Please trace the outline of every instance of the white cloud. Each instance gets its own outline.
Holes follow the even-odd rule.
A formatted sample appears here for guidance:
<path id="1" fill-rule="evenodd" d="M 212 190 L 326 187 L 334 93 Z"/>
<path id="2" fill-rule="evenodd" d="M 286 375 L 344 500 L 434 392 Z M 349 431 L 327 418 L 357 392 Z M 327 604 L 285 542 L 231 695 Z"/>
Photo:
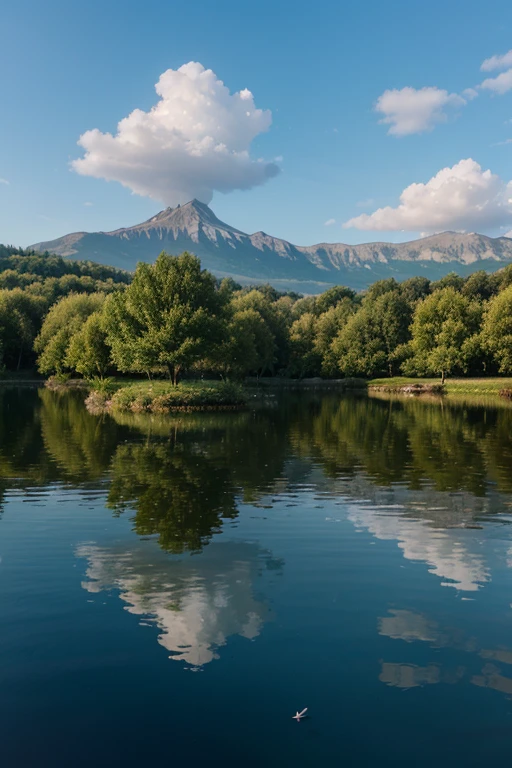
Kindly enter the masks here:
<path id="1" fill-rule="evenodd" d="M 88 207 L 92 207 L 93 206 L 93 202 L 92 202 L 86 201 L 88 202 L 84 202 L 84 206 Z"/>
<path id="2" fill-rule="evenodd" d="M 501 95 L 512 89 L 512 68 L 506 71 L 501 73 L 495 78 L 488 78 L 481 83 L 480 88 L 492 91 L 497 94 Z"/>
<path id="3" fill-rule="evenodd" d="M 155 87 L 160 100 L 149 112 L 137 109 L 119 122 L 115 136 L 96 129 L 85 132 L 77 142 L 85 149 L 85 156 L 72 162 L 72 168 L 80 174 L 117 181 L 134 192 L 173 206 L 197 198 L 209 204 L 215 190 L 226 193 L 236 189 L 244 190 L 262 184 L 280 171 L 276 164 L 253 159 L 249 152 L 251 143 L 256 136 L 268 130 L 271 124 L 271 111 L 256 109 L 252 93 L 248 89 L 232 94 L 212 70 L 206 70 L 200 63 L 190 62 L 175 70 L 170 69 L 163 73 Z"/>
<path id="4" fill-rule="evenodd" d="M 462 106 L 467 103 L 461 96 L 449 93 L 436 87 L 426 87 L 419 89 L 405 87 L 401 89 L 386 90 L 378 99 L 374 109 L 385 116 L 379 122 L 390 125 L 388 133 L 399 137 L 431 130 L 439 123 L 447 119 L 444 108 Z"/>
<path id="5" fill-rule="evenodd" d="M 485 59 L 481 66 L 481 71 L 491 71 L 501 69 L 505 69 L 512 66 L 512 49 L 506 53 L 502 55 L 495 55 L 487 59 Z"/>
<path id="6" fill-rule="evenodd" d="M 335 224 L 336 222 L 337 221 L 333 218 L 331 218 L 324 222 L 324 226 L 331 226 Z"/>
<path id="7" fill-rule="evenodd" d="M 380 208 L 371 214 L 362 214 L 344 223 L 344 228 L 353 227 L 363 230 L 390 231 L 418 231 L 437 232 L 446 230 L 481 231 L 512 223 L 512 182 L 506 182 L 489 170 L 483 171 L 480 165 L 469 157 L 451 167 L 442 169 L 426 183 L 413 183 L 400 194 L 400 204 L 395 208 L 390 207 Z"/>
<path id="8" fill-rule="evenodd" d="M 7 185 L 11 184 L 10 183 L 7 179 L 1 178 L 0 179 L 0 184 Z"/>
<path id="9" fill-rule="evenodd" d="M 471 101 L 475 99 L 478 95 L 478 91 L 474 88 L 466 88 L 462 93 L 463 97 L 469 101 Z"/>

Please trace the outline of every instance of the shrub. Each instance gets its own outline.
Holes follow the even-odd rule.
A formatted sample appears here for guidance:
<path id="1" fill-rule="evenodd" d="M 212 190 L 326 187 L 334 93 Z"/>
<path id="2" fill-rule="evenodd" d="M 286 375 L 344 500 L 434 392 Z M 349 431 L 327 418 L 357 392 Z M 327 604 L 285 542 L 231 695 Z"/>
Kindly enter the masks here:
<path id="1" fill-rule="evenodd" d="M 165 413 L 175 409 L 200 408 L 209 408 L 244 405 L 245 401 L 245 395 L 243 389 L 238 385 L 231 382 L 182 382 L 176 387 L 167 382 L 150 382 L 152 383 L 136 384 L 118 389 L 112 397 L 112 407 L 119 410 L 129 410 L 133 412 L 151 411 L 158 413 Z"/>

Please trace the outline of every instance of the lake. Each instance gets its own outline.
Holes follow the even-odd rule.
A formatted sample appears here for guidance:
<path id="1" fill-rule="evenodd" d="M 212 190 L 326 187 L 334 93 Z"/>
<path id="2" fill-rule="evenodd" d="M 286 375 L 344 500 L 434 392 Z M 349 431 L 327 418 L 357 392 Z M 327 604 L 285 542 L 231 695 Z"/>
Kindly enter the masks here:
<path id="1" fill-rule="evenodd" d="M 512 735 L 512 406 L 505 401 L 435 400 L 300 393 L 257 398 L 247 411 L 156 417 L 144 415 L 90 416 L 80 393 L 0 387 L 0 715 L 2 726 L 1 766 L 271 766 L 467 766 L 508 764 Z M 309 717 L 297 723 L 291 716 L 306 706 Z"/>

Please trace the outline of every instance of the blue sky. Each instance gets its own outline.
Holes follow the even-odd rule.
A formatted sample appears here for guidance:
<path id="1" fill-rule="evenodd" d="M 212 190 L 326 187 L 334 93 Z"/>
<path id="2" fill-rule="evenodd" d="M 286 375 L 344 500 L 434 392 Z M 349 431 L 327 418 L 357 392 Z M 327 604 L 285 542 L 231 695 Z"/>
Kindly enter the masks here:
<path id="1" fill-rule="evenodd" d="M 265 0 L 250 5 L 230 0 L 184 2 L 90 0 L 85 6 L 58 0 L 20 0 L 9 4 L 1 2 L 3 70 L 0 89 L 0 242 L 24 245 L 75 231 L 109 230 L 139 222 L 198 188 L 212 191 L 211 207 L 220 218 L 249 233 L 260 229 L 299 244 L 332 241 L 406 240 L 427 232 L 456 228 L 496 235 L 512 230 L 512 149 L 512 89 L 512 58 L 490 59 L 512 50 L 512 6 L 511 2 L 464 0 L 417 2 Z M 197 104 L 197 70 L 166 78 L 163 97 L 154 91 L 161 74 L 195 61 L 215 73 L 208 82 L 216 89 L 221 79 L 232 96 L 217 95 L 220 112 L 203 116 Z M 118 132 L 117 123 L 138 108 L 146 113 L 163 98 L 156 134 L 152 115 L 144 116 L 135 147 L 133 126 L 112 144 L 102 134 Z M 194 135 L 188 137 L 175 89 L 182 82 L 193 111 Z M 210 150 L 196 130 L 210 120 L 216 125 L 206 134 Z M 99 132 L 79 147 L 78 138 L 93 128 Z M 434 179 L 429 186 L 409 189 L 398 211 L 401 193 L 412 184 L 425 184 Z M 117 174 L 128 186 L 103 178 Z M 168 137 L 173 131 L 174 150 L 167 152 Z"/>

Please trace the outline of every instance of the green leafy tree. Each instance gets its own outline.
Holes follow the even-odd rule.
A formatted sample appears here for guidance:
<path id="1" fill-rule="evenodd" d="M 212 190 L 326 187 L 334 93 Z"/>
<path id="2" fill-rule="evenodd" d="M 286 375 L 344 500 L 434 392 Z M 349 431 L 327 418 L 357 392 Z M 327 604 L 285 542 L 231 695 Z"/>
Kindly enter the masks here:
<path id="1" fill-rule="evenodd" d="M 382 295 L 392 292 L 400 292 L 400 284 L 393 278 L 387 278 L 377 281 L 371 285 L 370 285 L 365 295 L 365 299 L 368 301 L 374 301 Z"/>
<path id="2" fill-rule="evenodd" d="M 479 334 L 482 315 L 482 306 L 480 302 L 463 295 L 451 286 L 436 291 L 417 305 L 411 329 L 412 335 L 410 346 L 413 357 L 404 364 L 403 369 L 405 373 L 440 374 L 443 382 L 446 374 L 456 371 L 465 373 L 477 353 L 478 344 L 475 337 Z"/>
<path id="3" fill-rule="evenodd" d="M 496 283 L 492 276 L 482 270 L 474 273 L 468 277 L 465 281 L 461 291 L 462 294 L 470 298 L 485 301 L 489 299 L 496 292 Z"/>
<path id="4" fill-rule="evenodd" d="M 105 320 L 102 312 L 96 312 L 89 316 L 81 329 L 73 335 L 69 343 L 66 355 L 65 365 L 88 378 L 96 375 L 103 379 L 110 366 L 110 348 L 107 342 Z"/>
<path id="5" fill-rule="evenodd" d="M 153 265 L 139 263 L 131 285 L 123 292 L 115 293 L 110 297 L 105 309 L 108 342 L 112 350 L 112 359 L 121 371 L 150 372 L 156 370 L 166 370 L 175 385 L 181 371 L 204 358 L 221 342 L 225 326 L 226 294 L 218 291 L 215 278 L 201 266 L 198 258 L 186 252 L 176 258 L 163 252 Z"/>
<path id="6" fill-rule="evenodd" d="M 73 335 L 81 330 L 88 317 L 99 310 L 102 306 L 105 298 L 103 294 L 73 294 L 62 299 L 51 307 L 43 323 L 41 330 L 34 343 L 34 349 L 39 354 L 38 361 L 38 368 L 43 373 L 61 373 L 68 367 L 67 362 L 68 349 Z"/>
<path id="7" fill-rule="evenodd" d="M 428 278 L 420 276 L 416 276 L 403 281 L 400 285 L 400 291 L 402 296 L 409 304 L 414 305 L 420 300 L 426 297 L 430 292 L 430 288 L 431 284 Z"/>
<path id="8" fill-rule="evenodd" d="M 499 368 L 500 373 L 512 373 L 512 284 L 491 300 L 485 313 L 482 331 L 482 342 L 485 347 L 490 350 Z"/>
<path id="9" fill-rule="evenodd" d="M 46 302 L 40 298 L 32 296 L 18 287 L 11 290 L 0 290 L 0 343 L 3 348 L 3 360 L 7 368 L 19 370 L 24 362 L 33 364 L 33 357 L 32 348 L 35 337 L 41 325 L 43 315 L 47 308 Z"/>
<path id="10" fill-rule="evenodd" d="M 213 355 L 206 359 L 204 367 L 209 370 L 220 371 L 222 376 L 239 378 L 249 374 L 259 375 L 271 366 L 274 359 L 275 347 L 274 338 L 260 314 L 252 309 L 245 309 L 233 313 L 227 324 L 226 329 L 222 343 L 214 350 Z"/>
<path id="11" fill-rule="evenodd" d="M 274 340 L 274 352 L 272 360 L 260 373 L 268 372 L 272 373 L 287 366 L 289 351 L 289 334 L 286 313 L 279 310 L 277 303 L 272 301 L 259 290 L 252 290 L 234 297 L 232 303 L 234 312 L 249 309 L 254 310 L 261 316 Z"/>
<path id="12" fill-rule="evenodd" d="M 346 375 L 360 375 L 369 376 L 386 373 L 392 376 L 397 363 L 400 359 L 404 345 L 409 341 L 409 327 L 411 316 L 411 306 L 403 299 L 398 291 L 394 290 L 378 295 L 376 299 L 368 296 L 364 299 L 361 309 L 350 318 L 333 343 L 333 351 L 339 369 Z"/>
<path id="13" fill-rule="evenodd" d="M 332 308 L 336 307 L 341 302 L 347 299 L 351 301 L 355 298 L 355 292 L 351 289 L 344 286 L 334 286 L 318 296 L 315 301 L 314 310 L 317 315 L 320 315 Z"/>
<path id="14" fill-rule="evenodd" d="M 339 371 L 336 356 L 333 349 L 333 345 L 334 341 L 340 332 L 345 326 L 349 319 L 356 312 L 356 307 L 350 297 L 346 297 L 336 304 L 325 311 L 317 318 L 315 326 L 315 349 L 321 360 L 321 373 L 325 376 L 335 376 Z"/>
<path id="15" fill-rule="evenodd" d="M 431 288 L 432 292 L 444 289 L 445 288 L 452 288 L 456 291 L 462 291 L 465 281 L 463 277 L 459 275 L 455 272 L 450 272 L 439 280 L 431 284 Z"/>
<path id="16" fill-rule="evenodd" d="M 290 330 L 290 354 L 289 371 L 293 376 L 297 376 L 301 378 L 308 375 L 319 375 L 321 366 L 321 356 L 316 347 L 316 325 L 317 319 L 313 313 L 304 313 L 296 320 L 293 323 Z"/>

